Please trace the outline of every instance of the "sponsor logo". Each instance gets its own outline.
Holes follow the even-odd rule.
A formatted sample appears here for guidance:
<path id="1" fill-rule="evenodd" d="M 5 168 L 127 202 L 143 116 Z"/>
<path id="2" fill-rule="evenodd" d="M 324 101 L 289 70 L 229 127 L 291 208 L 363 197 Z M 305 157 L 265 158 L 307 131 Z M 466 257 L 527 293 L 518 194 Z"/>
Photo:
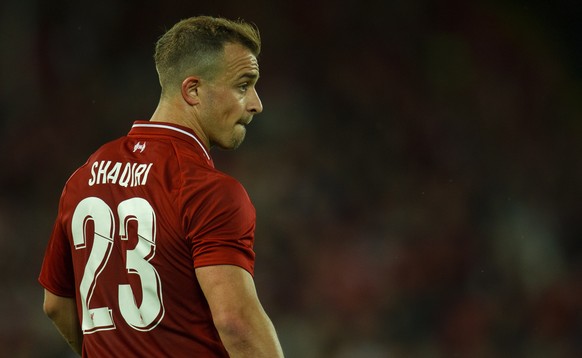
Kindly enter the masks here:
<path id="1" fill-rule="evenodd" d="M 142 154 L 146 147 L 146 142 L 143 142 L 143 145 L 141 142 L 137 142 L 134 146 L 133 153 L 134 151 L 134 153 L 139 150 Z"/>

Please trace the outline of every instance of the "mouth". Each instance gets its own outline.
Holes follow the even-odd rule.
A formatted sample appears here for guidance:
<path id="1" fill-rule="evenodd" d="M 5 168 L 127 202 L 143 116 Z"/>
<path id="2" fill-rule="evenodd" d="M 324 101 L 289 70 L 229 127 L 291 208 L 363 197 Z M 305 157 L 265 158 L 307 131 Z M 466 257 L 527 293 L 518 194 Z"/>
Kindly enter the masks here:
<path id="1" fill-rule="evenodd" d="M 246 126 L 251 123 L 252 119 L 253 118 L 248 118 L 250 119 L 242 119 L 237 122 L 237 124 L 239 124 L 243 126 Z"/>

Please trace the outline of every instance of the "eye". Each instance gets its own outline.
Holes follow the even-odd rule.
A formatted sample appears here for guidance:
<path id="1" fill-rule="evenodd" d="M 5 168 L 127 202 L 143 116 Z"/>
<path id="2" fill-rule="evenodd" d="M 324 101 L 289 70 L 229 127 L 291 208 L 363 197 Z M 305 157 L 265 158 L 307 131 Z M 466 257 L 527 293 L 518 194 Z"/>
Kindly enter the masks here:
<path id="1" fill-rule="evenodd" d="M 242 84 L 238 87 L 240 91 L 244 93 L 245 92 L 247 91 L 249 87 L 249 83 L 247 82 L 246 82 Z"/>

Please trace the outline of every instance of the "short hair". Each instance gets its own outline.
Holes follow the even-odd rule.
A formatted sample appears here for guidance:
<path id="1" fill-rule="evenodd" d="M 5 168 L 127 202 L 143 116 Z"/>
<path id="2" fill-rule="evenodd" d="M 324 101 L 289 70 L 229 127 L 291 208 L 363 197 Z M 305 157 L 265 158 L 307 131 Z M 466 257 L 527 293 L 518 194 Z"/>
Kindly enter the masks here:
<path id="1" fill-rule="evenodd" d="M 163 94 L 172 88 L 178 88 L 184 78 L 194 74 L 211 79 L 216 72 L 218 56 L 222 54 L 227 43 L 238 43 L 249 49 L 255 56 L 259 55 L 261 48 L 260 34 L 256 26 L 241 20 L 234 21 L 223 18 L 206 16 L 199 16 L 185 19 L 177 23 L 169 30 L 159 38 L 156 44 L 154 58 Z"/>

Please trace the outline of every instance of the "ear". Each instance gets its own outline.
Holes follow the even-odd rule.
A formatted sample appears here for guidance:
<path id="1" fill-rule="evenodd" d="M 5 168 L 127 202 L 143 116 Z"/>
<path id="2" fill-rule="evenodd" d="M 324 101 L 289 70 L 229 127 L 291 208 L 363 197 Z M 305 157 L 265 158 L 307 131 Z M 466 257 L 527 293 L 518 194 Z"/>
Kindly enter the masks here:
<path id="1" fill-rule="evenodd" d="M 199 102 L 198 90 L 200 83 L 199 77 L 189 76 L 182 82 L 181 89 L 181 93 L 183 98 L 188 104 L 192 106 L 198 104 Z"/>

